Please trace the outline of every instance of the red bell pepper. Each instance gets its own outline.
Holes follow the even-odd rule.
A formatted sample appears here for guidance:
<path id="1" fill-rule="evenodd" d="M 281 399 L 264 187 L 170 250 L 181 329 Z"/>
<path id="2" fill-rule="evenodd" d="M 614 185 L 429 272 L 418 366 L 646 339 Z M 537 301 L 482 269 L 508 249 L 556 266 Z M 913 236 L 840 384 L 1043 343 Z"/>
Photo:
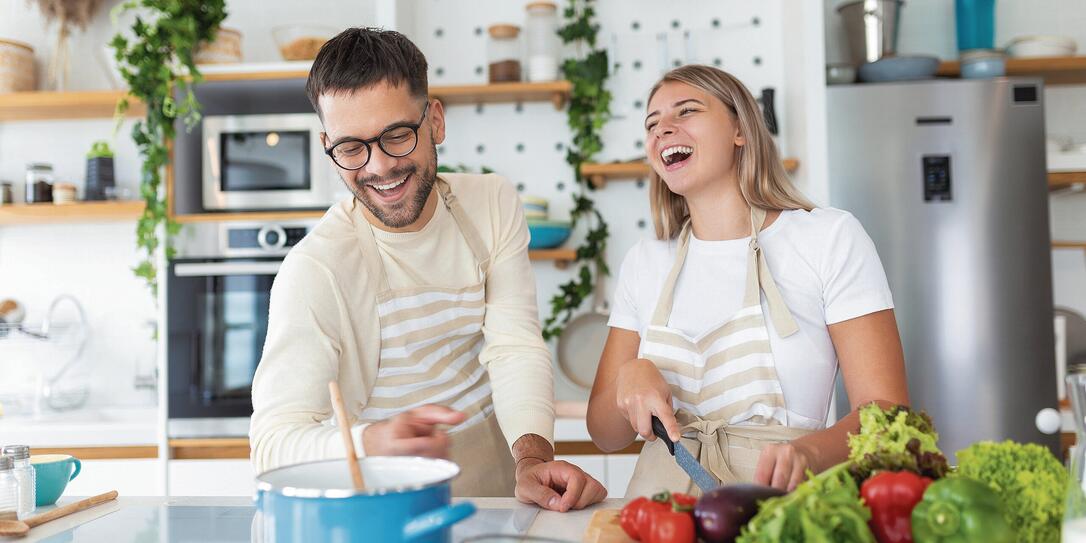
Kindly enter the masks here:
<path id="1" fill-rule="evenodd" d="M 925 491 L 933 480 L 909 471 L 890 472 L 885 470 L 874 475 L 862 484 L 860 493 L 865 503 L 872 513 L 872 517 L 869 523 L 873 533 L 879 543 L 912 543 L 911 514 L 914 508 L 922 499 Z"/>

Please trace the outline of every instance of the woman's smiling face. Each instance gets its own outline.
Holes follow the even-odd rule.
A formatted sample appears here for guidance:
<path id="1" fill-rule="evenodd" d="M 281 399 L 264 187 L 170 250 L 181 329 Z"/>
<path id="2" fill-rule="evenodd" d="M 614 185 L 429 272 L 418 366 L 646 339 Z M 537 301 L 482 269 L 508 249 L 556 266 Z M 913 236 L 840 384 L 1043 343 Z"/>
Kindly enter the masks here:
<path id="1" fill-rule="evenodd" d="M 746 144 L 744 138 L 740 135 L 736 118 L 722 102 L 709 93 L 688 84 L 670 81 L 663 84 L 651 98 L 645 122 L 647 155 L 650 164 L 672 192 L 687 197 L 718 181 L 734 168 L 736 147 Z"/>

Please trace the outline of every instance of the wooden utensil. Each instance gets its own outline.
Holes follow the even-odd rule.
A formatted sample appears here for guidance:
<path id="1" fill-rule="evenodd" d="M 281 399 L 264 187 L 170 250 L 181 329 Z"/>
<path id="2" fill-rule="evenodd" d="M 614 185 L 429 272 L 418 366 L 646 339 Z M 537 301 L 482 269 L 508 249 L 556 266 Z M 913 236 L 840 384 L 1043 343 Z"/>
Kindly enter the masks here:
<path id="1" fill-rule="evenodd" d="M 337 381 L 329 381 L 329 389 L 333 407 L 345 446 L 347 455 L 347 459 L 353 484 L 355 490 L 364 490 L 365 486 L 363 477 L 357 457 L 347 417 L 347 412 Z"/>
<path id="2" fill-rule="evenodd" d="M 42 524 L 113 500 L 117 498 L 118 492 L 114 490 L 103 494 L 81 500 L 23 520 L 10 520 L 0 521 L 0 536 L 13 536 L 18 537 L 25 536 L 31 528 Z"/>
<path id="3" fill-rule="evenodd" d="M 621 527 L 619 523 L 619 518 L 620 510 L 614 509 L 602 509 L 594 512 L 583 538 L 584 543 L 634 543 L 634 540 L 627 535 Z"/>

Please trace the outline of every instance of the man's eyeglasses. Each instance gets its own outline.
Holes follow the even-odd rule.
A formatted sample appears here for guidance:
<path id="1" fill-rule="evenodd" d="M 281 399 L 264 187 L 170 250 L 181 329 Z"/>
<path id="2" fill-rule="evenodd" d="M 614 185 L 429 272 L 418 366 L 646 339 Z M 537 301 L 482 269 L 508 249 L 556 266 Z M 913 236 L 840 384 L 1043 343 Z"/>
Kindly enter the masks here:
<path id="1" fill-rule="evenodd" d="M 372 154 L 372 144 L 376 143 L 383 152 L 392 157 L 404 157 L 413 152 L 418 142 L 418 130 L 426 116 L 429 106 L 428 101 L 417 124 L 406 123 L 390 126 L 381 132 L 377 137 L 366 140 L 355 138 L 351 138 L 341 141 L 325 151 L 328 156 L 340 167 L 347 170 L 359 170 L 367 164 Z"/>

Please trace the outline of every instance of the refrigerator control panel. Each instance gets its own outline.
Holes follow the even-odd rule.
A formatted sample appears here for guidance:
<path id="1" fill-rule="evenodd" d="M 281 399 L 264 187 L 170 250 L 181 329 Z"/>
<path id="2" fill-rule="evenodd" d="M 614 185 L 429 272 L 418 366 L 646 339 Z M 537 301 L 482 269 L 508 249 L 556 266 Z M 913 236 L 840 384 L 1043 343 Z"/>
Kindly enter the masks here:
<path id="1" fill-rule="evenodd" d="M 950 155 L 924 155 L 922 159 L 922 165 L 924 197 L 925 202 L 938 201 L 952 201 Z"/>

